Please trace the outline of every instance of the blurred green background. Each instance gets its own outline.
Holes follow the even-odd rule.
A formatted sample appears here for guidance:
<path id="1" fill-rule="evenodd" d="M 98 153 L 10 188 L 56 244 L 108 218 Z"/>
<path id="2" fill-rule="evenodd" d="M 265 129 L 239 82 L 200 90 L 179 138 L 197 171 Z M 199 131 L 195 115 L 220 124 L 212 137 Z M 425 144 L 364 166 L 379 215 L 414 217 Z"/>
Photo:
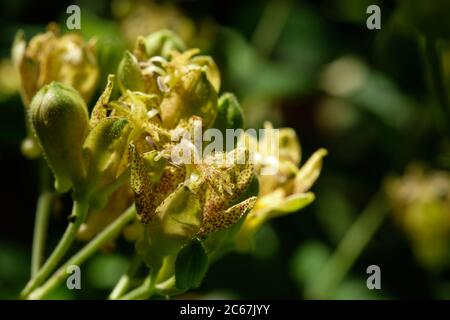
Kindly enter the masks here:
<path id="1" fill-rule="evenodd" d="M 220 68 L 223 81 L 222 91 L 235 92 L 246 113 L 246 127 L 261 127 L 266 119 L 276 126 L 294 127 L 301 140 L 303 160 L 320 146 L 329 150 L 321 175 L 313 189 L 317 198 L 312 205 L 298 213 L 277 219 L 260 231 L 254 252 L 250 254 L 229 254 L 211 267 L 201 288 L 189 294 L 190 298 L 281 298 L 306 299 L 315 298 L 348 299 L 450 298 L 450 177 L 449 110 L 446 95 L 450 94 L 450 48 L 447 40 L 450 35 L 450 1 L 303 0 L 257 1 L 203 1 L 197 0 L 163 1 L 54 1 L 4 0 L 0 12 L 0 160 L 2 172 L 0 239 L 0 298 L 14 299 L 29 277 L 33 217 L 37 193 L 37 163 L 24 158 L 20 152 L 20 144 L 25 135 L 23 108 L 18 92 L 18 76 L 9 62 L 11 44 L 17 29 L 23 29 L 28 38 L 43 30 L 51 20 L 65 24 L 67 6 L 74 3 L 81 7 L 81 33 L 87 38 L 97 36 L 102 77 L 98 92 L 104 87 L 106 75 L 114 71 L 124 48 L 131 47 L 136 36 L 163 28 L 176 30 L 191 47 L 198 47 L 214 57 Z M 94 256 L 82 269 L 82 291 L 71 292 L 63 288 L 53 294 L 53 298 L 104 298 L 127 267 L 128 253 L 133 249 L 131 244 L 119 242 L 116 249 Z M 63 198 L 57 205 L 50 227 L 50 249 L 64 229 L 68 200 Z M 381 269 L 382 290 L 368 290 L 366 285 L 368 265 L 378 265 Z M 367 7 L 376 3 L 381 9 L 381 30 L 370 30 L 366 27 Z M 437 53 L 438 60 L 430 58 Z"/>

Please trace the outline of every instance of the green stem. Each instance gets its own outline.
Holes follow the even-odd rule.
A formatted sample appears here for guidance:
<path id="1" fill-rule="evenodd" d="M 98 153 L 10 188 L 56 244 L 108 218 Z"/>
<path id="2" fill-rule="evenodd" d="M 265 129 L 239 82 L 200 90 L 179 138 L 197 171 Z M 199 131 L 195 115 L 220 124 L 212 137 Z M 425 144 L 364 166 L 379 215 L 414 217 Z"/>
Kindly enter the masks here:
<path id="1" fill-rule="evenodd" d="M 384 195 L 377 193 L 372 199 L 364 210 L 347 232 L 341 241 L 334 253 L 320 272 L 319 276 L 306 286 L 305 292 L 305 296 L 309 298 L 320 299 L 326 298 L 328 293 L 335 289 L 344 278 L 373 236 L 381 225 L 389 211 L 386 206 L 385 202 Z"/>
<path id="2" fill-rule="evenodd" d="M 122 275 L 118 282 L 110 294 L 108 298 L 108 299 L 115 300 L 120 298 L 129 288 L 131 284 L 131 282 L 137 271 L 141 265 L 142 261 L 141 257 L 137 254 L 135 254 L 132 259 L 128 270 L 126 274 Z"/>
<path id="3" fill-rule="evenodd" d="M 424 41 L 424 49 L 425 55 L 430 77 L 431 83 L 436 95 L 437 100 L 441 110 L 436 113 L 437 121 L 439 126 L 443 126 L 448 135 L 450 132 L 450 106 L 449 101 L 447 95 L 447 91 L 443 72 L 443 67 L 441 55 L 438 49 L 438 44 L 436 40 L 437 39 L 426 37 Z"/>
<path id="4" fill-rule="evenodd" d="M 263 12 L 252 38 L 252 42 L 259 52 L 266 57 L 270 55 L 280 35 L 290 11 L 291 7 L 291 0 L 270 0 Z"/>
<path id="5" fill-rule="evenodd" d="M 88 212 L 88 204 L 80 201 L 75 201 L 73 205 L 71 217 L 75 221 L 70 222 L 66 230 L 61 239 L 52 253 L 41 269 L 38 272 L 28 283 L 21 293 L 21 298 L 26 298 L 30 293 L 34 289 L 44 281 L 55 268 L 67 252 L 74 240 L 81 225 L 85 220 Z"/>
<path id="6" fill-rule="evenodd" d="M 46 236 L 48 227 L 48 223 L 50 215 L 51 210 L 51 206 L 53 195 L 51 191 L 45 191 L 40 194 L 37 205 L 35 220 L 33 239 L 32 250 L 31 275 L 33 277 L 37 274 L 40 267 L 41 267 L 44 256 Z"/>
<path id="7" fill-rule="evenodd" d="M 62 266 L 41 286 L 29 294 L 29 299 L 41 299 L 63 282 L 68 275 L 66 271 L 69 266 L 74 265 L 81 265 L 105 243 L 117 236 L 125 226 L 135 218 L 136 213 L 134 203 L 119 217 L 82 248 L 82 249 L 71 258 Z"/>
<path id="8" fill-rule="evenodd" d="M 44 159 L 39 159 L 39 196 L 36 209 L 34 230 L 33 235 L 31 267 L 31 277 L 34 277 L 37 273 L 43 262 L 45 249 L 45 246 L 48 224 L 51 212 L 51 205 L 53 197 L 53 194 L 51 186 L 52 176 L 49 167 Z"/>
<path id="9" fill-rule="evenodd" d="M 155 288 L 155 284 L 153 280 L 154 279 L 156 278 L 156 274 L 150 272 L 150 274 L 146 277 L 144 281 L 141 285 L 122 297 L 121 300 L 146 300 L 150 298 L 154 292 Z"/>

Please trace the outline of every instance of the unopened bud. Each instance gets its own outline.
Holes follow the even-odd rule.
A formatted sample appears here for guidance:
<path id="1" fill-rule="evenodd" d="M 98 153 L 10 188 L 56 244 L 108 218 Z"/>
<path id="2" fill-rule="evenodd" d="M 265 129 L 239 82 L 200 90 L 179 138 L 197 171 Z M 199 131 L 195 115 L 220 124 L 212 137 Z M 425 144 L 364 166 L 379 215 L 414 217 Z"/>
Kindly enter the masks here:
<path id="1" fill-rule="evenodd" d="M 176 51 L 181 52 L 186 49 L 184 42 L 172 31 L 168 30 L 160 30 L 149 35 L 144 39 L 145 49 L 147 57 L 160 56 L 168 58 L 171 51 Z"/>
<path id="2" fill-rule="evenodd" d="M 72 88 L 56 82 L 54 82 L 41 88 L 31 102 L 29 114 L 32 127 L 36 135 L 40 145 L 55 176 L 55 187 L 58 192 L 67 192 L 72 186 L 83 178 L 84 172 L 82 154 L 82 147 L 89 130 L 89 122 L 86 104 L 81 96 Z"/>
<path id="3" fill-rule="evenodd" d="M 119 65 L 118 70 L 118 80 L 119 86 L 122 92 L 125 92 L 126 90 L 135 91 L 139 91 L 143 92 L 145 89 L 145 84 L 144 79 L 141 72 L 138 61 L 134 55 L 130 52 L 126 51 Z"/>

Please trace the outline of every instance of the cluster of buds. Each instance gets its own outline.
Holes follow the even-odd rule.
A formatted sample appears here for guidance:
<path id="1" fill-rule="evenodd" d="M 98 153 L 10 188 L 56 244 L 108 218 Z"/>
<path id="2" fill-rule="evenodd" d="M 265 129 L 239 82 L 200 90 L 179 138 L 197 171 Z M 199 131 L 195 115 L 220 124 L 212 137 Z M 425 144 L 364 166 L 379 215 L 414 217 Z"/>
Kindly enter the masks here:
<path id="1" fill-rule="evenodd" d="M 268 124 L 265 136 L 259 141 L 245 133 L 240 136 L 237 145 L 225 150 L 214 150 L 204 155 L 204 150 L 211 149 L 210 141 L 191 141 L 196 131 L 212 128 L 226 136 L 226 130 L 243 128 L 243 113 L 235 96 L 229 93 L 220 95 L 220 74 L 217 66 L 210 56 L 199 55 L 199 49 L 186 49 L 182 40 L 170 31 L 161 31 L 145 37 L 138 37 L 133 52 L 126 51 L 118 67 L 117 76 L 109 75 L 106 87 L 93 108 L 89 118 L 83 90 L 72 83 L 70 86 L 56 81 L 43 86 L 32 99 L 28 116 L 34 133 L 55 176 L 55 188 L 62 193 L 71 190 L 74 200 L 88 202 L 91 211 L 87 221 L 80 230 L 80 238 L 89 239 L 102 229 L 115 215 L 134 201 L 137 214 L 136 222 L 125 230 L 126 237 L 136 241 L 136 249 L 160 282 L 176 280 L 176 287 L 183 292 L 195 283 L 181 283 L 190 263 L 179 262 L 192 256 L 205 257 L 220 254 L 231 244 L 243 248 L 242 243 L 250 243 L 255 232 L 267 219 L 286 213 L 295 211 L 310 203 L 314 198 L 313 193 L 307 192 L 319 175 L 325 150 L 319 150 L 300 169 L 300 144 L 293 130 L 283 128 L 275 138 L 274 129 Z M 280 146 L 279 153 L 275 153 L 267 146 L 275 141 Z M 275 163 L 278 169 L 270 175 L 264 174 Z M 114 96 L 113 89 L 116 84 L 120 91 L 118 98 Z M 186 250 L 196 251 L 187 254 Z"/>

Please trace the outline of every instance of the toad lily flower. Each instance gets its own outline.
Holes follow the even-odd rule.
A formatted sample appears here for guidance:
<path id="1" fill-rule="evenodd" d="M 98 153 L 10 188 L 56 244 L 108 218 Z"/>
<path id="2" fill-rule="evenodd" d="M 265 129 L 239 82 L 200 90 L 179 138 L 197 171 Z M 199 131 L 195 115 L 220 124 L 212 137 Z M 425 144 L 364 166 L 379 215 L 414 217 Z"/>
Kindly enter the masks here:
<path id="1" fill-rule="evenodd" d="M 255 151 L 254 158 L 256 173 L 259 179 L 260 185 L 259 197 L 255 205 L 246 218 L 236 237 L 236 245 L 239 250 L 248 250 L 251 246 L 252 236 L 266 221 L 272 218 L 295 212 L 310 204 L 314 199 L 314 194 L 308 191 L 317 179 L 321 170 L 323 157 L 328 153 L 325 149 L 319 149 L 300 167 L 301 147 L 295 131 L 289 128 L 283 128 L 278 131 L 274 130 L 270 123 L 265 123 L 265 135 L 258 141 L 253 136 L 246 134 L 241 137 L 240 143 L 248 146 Z M 264 171 L 272 173 L 265 175 Z M 279 148 L 273 148 L 275 144 Z"/>
<path id="2" fill-rule="evenodd" d="M 165 160 L 156 160 L 153 152 L 141 155 L 137 151 L 135 145 L 130 145 L 130 151 L 132 155 L 131 178 L 131 184 L 135 194 L 135 200 L 139 218 L 144 225 L 143 239 L 139 242 L 138 247 L 149 265 L 156 268 L 155 263 L 161 263 L 164 258 L 178 252 L 182 246 L 198 236 L 204 238 L 217 231 L 225 229 L 237 223 L 241 217 L 251 209 L 256 201 L 256 197 L 241 198 L 253 179 L 253 168 L 248 160 L 242 164 L 232 163 L 223 159 L 237 159 L 248 156 L 248 151 L 241 149 L 235 149 L 228 154 L 218 153 L 208 156 L 198 164 L 182 166 L 176 166 L 169 163 L 159 172 L 156 168 L 162 168 L 156 162 Z M 155 176 L 159 176 L 159 180 L 155 181 Z"/>
<path id="3" fill-rule="evenodd" d="M 12 59 L 19 71 L 21 82 L 21 94 L 24 106 L 27 110 L 32 99 L 39 89 L 52 82 L 56 81 L 74 88 L 86 102 L 88 102 L 96 88 L 99 75 L 99 70 L 96 56 L 95 43 L 94 39 L 85 43 L 81 35 L 76 33 L 67 33 L 61 36 L 58 27 L 54 24 L 50 24 L 48 28 L 47 32 L 36 35 L 27 43 L 23 32 L 18 32 L 15 38 L 12 50 Z M 28 120 L 26 119 L 28 132 L 28 136 L 22 145 L 22 150 L 25 155 L 33 158 L 39 155 L 40 151 L 31 133 L 31 129 L 28 125 Z"/>
<path id="4" fill-rule="evenodd" d="M 197 130 L 215 128 L 214 133 L 243 128 L 242 109 L 233 94 L 224 94 L 219 97 L 220 75 L 216 65 L 210 57 L 200 55 L 197 49 L 185 50 L 181 40 L 175 39 L 173 34 L 166 33 L 139 38 L 133 53 L 127 51 L 118 67 L 117 78 L 120 94 L 118 98 L 112 98 L 114 76 L 110 75 L 104 91 L 97 101 L 89 117 L 84 99 L 75 89 L 60 83 L 53 83 L 43 86 L 32 100 L 29 115 L 34 133 L 55 176 L 57 190 L 63 192 L 71 190 L 74 201 L 85 202 L 93 212 L 78 233 L 79 238 L 89 239 L 102 229 L 106 214 L 114 215 L 134 199 L 137 225 L 136 249 L 143 258 L 159 285 L 175 278 L 175 289 L 182 291 L 198 284 L 211 258 L 218 257 L 235 243 L 242 250 L 261 225 L 270 218 L 296 211 L 313 201 L 314 195 L 308 191 L 318 177 L 326 150 L 320 149 L 300 168 L 300 145 L 293 129 L 281 129 L 279 134 L 267 123 L 265 136 L 259 141 L 246 134 L 241 134 L 241 143 L 222 150 L 200 133 L 200 142 L 196 137 Z M 190 281 L 191 265 L 184 262 L 193 256 L 201 258 L 202 264 L 195 281 Z M 173 289 L 169 283 L 165 289 Z M 271 148 L 275 144 L 281 148 Z"/>

